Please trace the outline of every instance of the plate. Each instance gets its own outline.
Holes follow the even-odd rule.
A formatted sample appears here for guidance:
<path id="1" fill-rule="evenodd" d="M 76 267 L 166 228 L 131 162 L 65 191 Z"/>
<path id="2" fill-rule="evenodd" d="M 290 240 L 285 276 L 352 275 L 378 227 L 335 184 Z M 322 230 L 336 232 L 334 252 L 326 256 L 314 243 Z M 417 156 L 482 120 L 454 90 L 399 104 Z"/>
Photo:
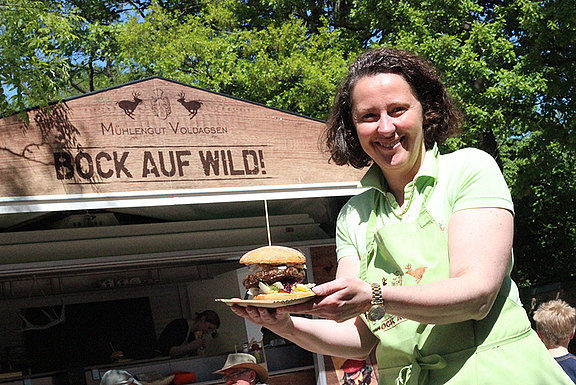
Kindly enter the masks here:
<path id="1" fill-rule="evenodd" d="M 309 295 L 309 296 L 292 299 L 284 300 L 244 300 L 239 298 L 223 299 L 215 299 L 215 301 L 224 303 L 229 306 L 234 305 L 244 306 L 242 307 L 252 306 L 266 308 L 275 308 L 303 303 L 308 301 L 316 295 Z"/>

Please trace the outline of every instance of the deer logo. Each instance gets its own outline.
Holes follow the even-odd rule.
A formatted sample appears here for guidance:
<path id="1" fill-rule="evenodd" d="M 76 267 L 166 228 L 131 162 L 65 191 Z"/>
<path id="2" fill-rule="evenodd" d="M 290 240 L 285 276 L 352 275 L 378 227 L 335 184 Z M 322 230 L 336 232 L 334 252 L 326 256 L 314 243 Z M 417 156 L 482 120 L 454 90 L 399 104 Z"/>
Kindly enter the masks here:
<path id="1" fill-rule="evenodd" d="M 198 112 L 202 105 L 202 102 L 201 102 L 197 100 L 188 100 L 188 102 L 185 98 L 185 94 L 184 92 L 180 92 L 179 94 L 178 92 L 178 97 L 177 101 L 184 106 L 189 113 L 190 119 L 194 118 Z"/>
<path id="2" fill-rule="evenodd" d="M 118 106 L 124 111 L 124 113 L 132 119 L 135 119 L 133 114 L 138 105 L 143 102 L 143 100 L 139 98 L 140 94 L 141 93 L 132 92 L 133 100 L 123 100 L 119 102 L 117 102 Z"/>
<path id="3" fill-rule="evenodd" d="M 420 267 L 414 270 L 412 270 L 411 264 L 407 264 L 405 268 L 404 267 L 406 274 L 410 275 L 416 279 L 416 283 L 420 283 L 421 280 L 427 267 Z"/>

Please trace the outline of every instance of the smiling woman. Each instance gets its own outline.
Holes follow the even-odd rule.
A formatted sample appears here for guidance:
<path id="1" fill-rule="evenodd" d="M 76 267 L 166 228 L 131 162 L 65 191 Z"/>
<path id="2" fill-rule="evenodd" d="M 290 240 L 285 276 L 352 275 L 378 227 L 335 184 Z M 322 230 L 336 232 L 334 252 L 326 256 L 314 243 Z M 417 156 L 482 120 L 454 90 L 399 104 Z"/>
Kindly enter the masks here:
<path id="1" fill-rule="evenodd" d="M 274 312 L 263 308 L 231 306 L 234 312 L 311 351 L 344 358 L 365 359 L 375 348 L 379 384 L 450 384 L 454 385 L 507 383 L 513 377 L 515 382 L 529 385 L 548 384 L 571 384 L 570 380 L 551 357 L 532 329 L 518 296 L 518 290 L 511 278 L 513 226 L 513 206 L 509 190 L 495 161 L 486 153 L 476 149 L 462 149 L 450 154 L 440 154 L 438 146 L 458 129 L 460 117 L 434 67 L 426 60 L 410 52 L 382 47 L 367 52 L 353 62 L 336 98 L 325 138 L 334 163 L 360 168 L 370 166 L 360 184 L 368 190 L 351 198 L 339 213 L 336 232 L 338 262 L 337 279 L 312 288 L 317 296 L 307 303 L 278 308 Z M 317 318 L 293 317 L 292 313 L 309 314 Z"/>

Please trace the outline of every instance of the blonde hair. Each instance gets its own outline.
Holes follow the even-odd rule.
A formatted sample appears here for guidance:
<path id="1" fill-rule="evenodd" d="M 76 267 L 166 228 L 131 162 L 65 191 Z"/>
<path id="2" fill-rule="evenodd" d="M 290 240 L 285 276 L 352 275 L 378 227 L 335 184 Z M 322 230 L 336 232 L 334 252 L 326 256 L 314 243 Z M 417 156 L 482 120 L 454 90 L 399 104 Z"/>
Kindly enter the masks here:
<path id="1" fill-rule="evenodd" d="M 576 328 L 576 309 L 564 301 L 559 299 L 544 302 L 534 313 L 533 318 L 535 322 L 536 329 L 547 348 L 552 348 L 564 345 L 569 341 Z"/>

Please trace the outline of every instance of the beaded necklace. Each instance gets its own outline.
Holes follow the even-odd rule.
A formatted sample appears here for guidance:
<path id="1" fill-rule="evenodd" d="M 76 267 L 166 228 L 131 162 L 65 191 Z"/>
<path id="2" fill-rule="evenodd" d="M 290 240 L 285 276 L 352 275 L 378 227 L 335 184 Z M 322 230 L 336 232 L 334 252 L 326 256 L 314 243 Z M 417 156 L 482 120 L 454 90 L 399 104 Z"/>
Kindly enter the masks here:
<path id="1" fill-rule="evenodd" d="M 412 185 L 412 187 L 410 193 L 410 195 L 404 207 L 400 213 L 397 212 L 394 208 L 388 197 L 388 192 L 385 193 L 385 198 L 392 212 L 397 218 L 401 219 L 403 215 L 407 212 L 411 204 L 415 189 L 415 183 L 413 180 Z"/>

